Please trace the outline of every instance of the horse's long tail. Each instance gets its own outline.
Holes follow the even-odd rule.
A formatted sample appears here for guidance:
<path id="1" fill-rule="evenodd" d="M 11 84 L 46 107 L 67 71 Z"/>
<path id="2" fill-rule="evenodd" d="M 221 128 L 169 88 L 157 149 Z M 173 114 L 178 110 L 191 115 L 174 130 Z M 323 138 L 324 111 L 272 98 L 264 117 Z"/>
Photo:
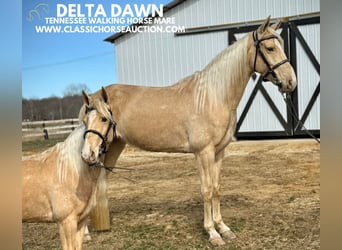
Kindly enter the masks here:
<path id="1" fill-rule="evenodd" d="M 101 231 L 110 229 L 110 222 L 108 202 L 107 193 L 107 182 L 106 169 L 102 168 L 100 176 L 98 180 L 97 199 L 97 206 L 93 210 L 91 214 L 91 220 L 95 230 Z M 124 142 L 120 140 L 116 140 L 116 141 L 112 143 L 109 147 L 105 157 L 104 165 L 116 166 L 115 165 L 118 158 L 125 146 Z"/>
<path id="2" fill-rule="evenodd" d="M 98 179 L 97 190 L 97 202 L 96 206 L 91 213 L 91 220 L 95 230 L 100 231 L 109 230 L 110 228 L 110 223 L 109 212 L 107 194 L 107 183 L 106 170 L 102 168 Z"/>

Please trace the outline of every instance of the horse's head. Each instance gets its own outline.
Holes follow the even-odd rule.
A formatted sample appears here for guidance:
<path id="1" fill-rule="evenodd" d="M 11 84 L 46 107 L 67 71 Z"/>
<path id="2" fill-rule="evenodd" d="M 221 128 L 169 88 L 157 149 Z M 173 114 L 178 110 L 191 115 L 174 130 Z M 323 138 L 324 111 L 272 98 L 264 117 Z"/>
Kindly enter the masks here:
<path id="1" fill-rule="evenodd" d="M 249 57 L 249 62 L 254 71 L 262 74 L 264 79 L 272 82 L 279 87 L 279 90 L 283 93 L 291 92 L 295 89 L 297 82 L 295 73 L 284 52 L 283 44 L 283 40 L 276 31 L 281 26 L 279 22 L 270 26 L 270 15 L 259 28 L 251 34 L 252 38 L 250 42 L 254 44 L 249 47 L 248 55 Z"/>
<path id="2" fill-rule="evenodd" d="M 80 118 L 83 122 L 86 128 L 84 135 L 84 144 L 82 150 L 82 158 L 87 164 L 92 165 L 98 163 L 100 156 L 106 152 L 108 146 L 113 140 L 115 136 L 115 122 L 113 121 L 112 114 L 110 107 L 108 104 L 108 97 L 106 92 L 104 88 L 102 88 L 102 98 L 97 98 L 89 96 L 83 91 L 82 92 L 84 105 L 82 107 L 80 113 Z"/>

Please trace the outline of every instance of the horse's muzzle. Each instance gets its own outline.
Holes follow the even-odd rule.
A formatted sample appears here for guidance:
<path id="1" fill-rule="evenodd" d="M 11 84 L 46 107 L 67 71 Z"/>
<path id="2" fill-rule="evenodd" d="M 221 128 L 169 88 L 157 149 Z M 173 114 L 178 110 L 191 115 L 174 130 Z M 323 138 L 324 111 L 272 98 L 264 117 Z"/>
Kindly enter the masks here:
<path id="1" fill-rule="evenodd" d="M 91 151 L 88 153 L 82 152 L 81 156 L 83 161 L 87 164 L 89 165 L 93 165 L 97 163 L 98 161 L 98 157 L 96 157 L 95 152 Z"/>
<path id="2" fill-rule="evenodd" d="M 289 80 L 288 83 L 284 83 L 280 81 L 277 79 L 276 79 L 272 82 L 277 86 L 278 86 L 279 91 L 282 93 L 289 93 L 291 92 L 295 89 L 296 85 L 297 84 L 293 84 L 292 80 Z"/>

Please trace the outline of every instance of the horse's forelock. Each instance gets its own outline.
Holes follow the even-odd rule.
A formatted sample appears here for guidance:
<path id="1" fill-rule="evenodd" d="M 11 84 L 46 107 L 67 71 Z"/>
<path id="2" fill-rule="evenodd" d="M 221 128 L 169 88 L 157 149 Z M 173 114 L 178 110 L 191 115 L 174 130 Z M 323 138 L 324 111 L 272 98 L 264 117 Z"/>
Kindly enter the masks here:
<path id="1" fill-rule="evenodd" d="M 101 99 L 94 99 L 93 101 L 93 105 L 98 112 L 103 116 L 109 120 L 113 121 L 112 115 L 110 110 L 110 106 Z"/>
<path id="2" fill-rule="evenodd" d="M 92 107 L 98 111 L 101 115 L 110 120 L 113 120 L 112 115 L 110 111 L 110 106 L 101 99 L 95 98 L 90 98 L 89 101 L 89 107 Z M 79 115 L 79 120 L 83 120 L 86 114 L 86 106 L 87 105 L 83 104 L 80 110 Z"/>
<path id="3" fill-rule="evenodd" d="M 267 30 L 270 34 L 271 32 L 271 35 L 274 35 L 280 43 L 282 47 L 284 46 L 284 42 L 283 39 L 277 31 L 270 27 L 268 27 Z M 269 36 L 270 35 L 266 34 L 265 36 Z M 260 39 L 263 37 L 258 38 Z M 268 32 L 264 32 L 266 33 Z"/>

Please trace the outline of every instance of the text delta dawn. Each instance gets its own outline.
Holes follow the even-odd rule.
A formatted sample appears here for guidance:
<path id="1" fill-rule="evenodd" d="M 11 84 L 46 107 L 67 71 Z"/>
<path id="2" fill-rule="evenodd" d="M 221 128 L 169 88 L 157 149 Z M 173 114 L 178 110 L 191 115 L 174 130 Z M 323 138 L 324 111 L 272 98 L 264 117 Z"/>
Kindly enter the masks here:
<path id="1" fill-rule="evenodd" d="M 85 4 L 57 4 L 56 13 L 57 17 L 145 17 L 151 14 L 152 17 L 157 17 L 155 16 L 163 17 L 163 6 L 161 3 L 159 6 L 155 4 L 132 4 L 134 5 L 127 4 L 122 7 L 118 4 L 111 4 L 109 9 L 106 10 L 103 4 L 92 4 L 89 3 Z"/>

